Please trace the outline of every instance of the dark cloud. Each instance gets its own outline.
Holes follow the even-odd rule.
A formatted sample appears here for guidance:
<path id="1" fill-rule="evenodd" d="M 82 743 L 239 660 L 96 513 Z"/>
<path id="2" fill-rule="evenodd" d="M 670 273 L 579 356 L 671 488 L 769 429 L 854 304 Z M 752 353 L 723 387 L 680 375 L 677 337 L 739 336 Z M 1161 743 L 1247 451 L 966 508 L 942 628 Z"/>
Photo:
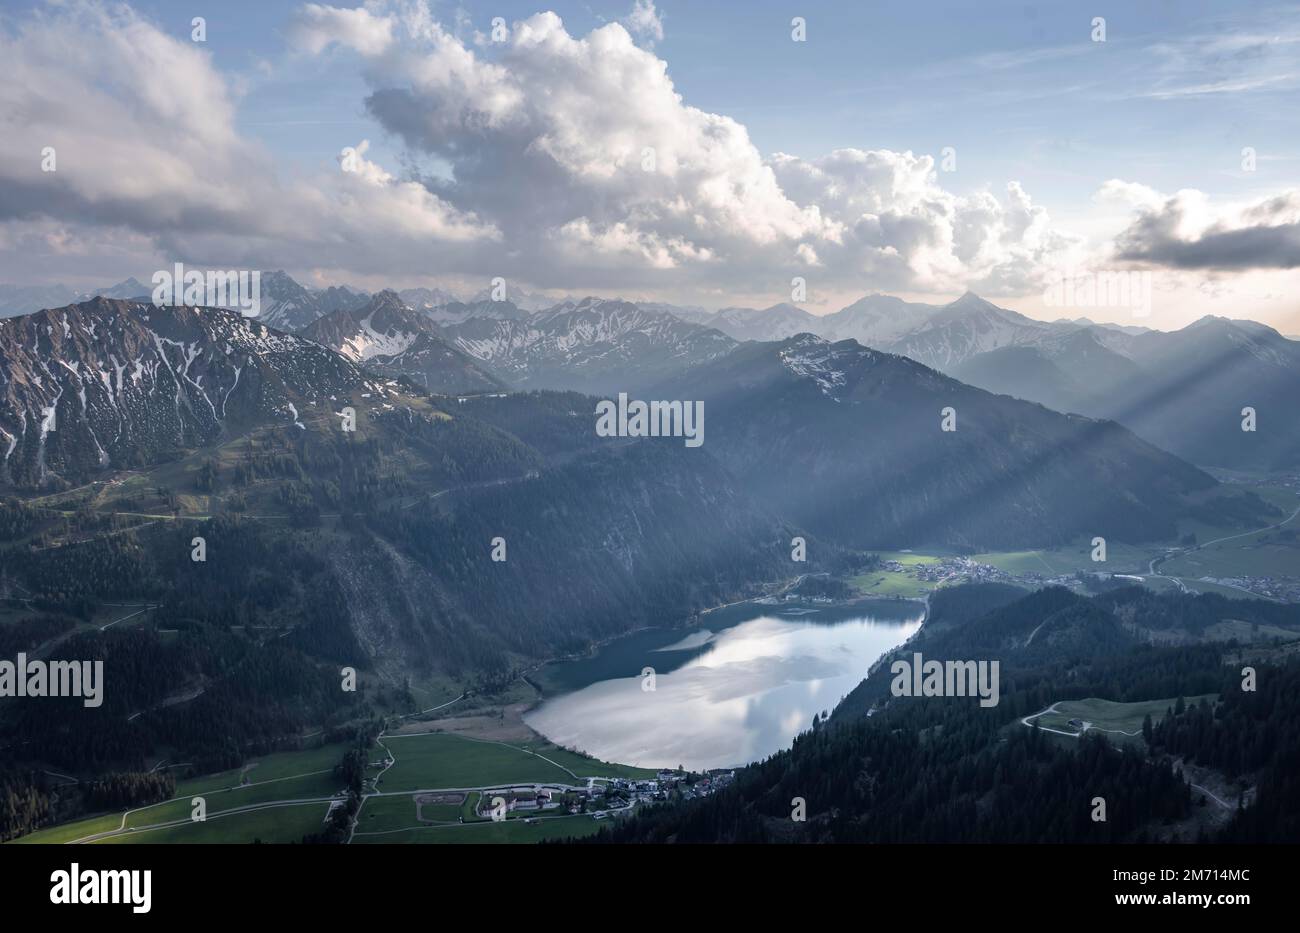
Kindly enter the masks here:
<path id="1" fill-rule="evenodd" d="M 1278 222 L 1296 212 L 1295 199 L 1288 194 L 1270 199 L 1242 213 L 1247 225 L 1230 227 L 1218 222 L 1193 236 L 1179 233 L 1186 219 L 1185 196 L 1171 198 L 1158 208 L 1145 211 L 1116 239 L 1117 257 L 1122 260 L 1142 262 L 1174 269 L 1238 271 L 1257 269 L 1292 269 L 1300 267 L 1300 221 Z"/>

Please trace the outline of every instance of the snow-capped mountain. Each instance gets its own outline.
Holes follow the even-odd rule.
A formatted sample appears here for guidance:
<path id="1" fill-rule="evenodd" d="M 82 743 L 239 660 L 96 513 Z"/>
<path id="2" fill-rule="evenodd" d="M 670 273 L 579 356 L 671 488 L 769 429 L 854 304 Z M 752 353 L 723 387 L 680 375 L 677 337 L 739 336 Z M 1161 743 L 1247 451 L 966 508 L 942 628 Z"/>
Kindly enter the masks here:
<path id="1" fill-rule="evenodd" d="M 320 317 L 339 309 L 350 310 L 363 306 L 371 297 L 366 292 L 339 285 L 316 289 L 306 288 L 283 271 L 262 271 L 260 275 L 260 292 L 261 308 L 259 317 L 263 322 L 276 329 L 294 332 L 301 330 Z"/>
<path id="2" fill-rule="evenodd" d="M 876 347 L 888 347 L 905 335 L 924 326 L 942 306 L 909 302 L 886 294 L 870 294 L 834 313 L 818 318 L 812 332 L 831 340 L 853 339 L 865 346 Z"/>
<path id="3" fill-rule="evenodd" d="M 661 302 L 636 301 L 637 305 L 648 311 L 671 314 L 681 320 L 706 326 L 715 326 L 710 322 L 714 319 L 715 312 L 699 306 L 689 305 L 685 306 Z"/>
<path id="4" fill-rule="evenodd" d="M 702 322 L 741 342 L 752 340 L 765 341 L 782 340 L 800 333 L 816 333 L 820 332 L 819 317 L 788 303 L 780 303 L 764 309 L 737 307 L 723 308 Z"/>
<path id="5" fill-rule="evenodd" d="M 570 301 L 516 320 L 479 315 L 442 328 L 448 340 L 511 385 L 522 388 L 565 388 L 597 392 L 620 391 L 643 385 L 725 354 L 735 346 L 735 341 L 716 330 L 691 324 L 663 312 L 653 312 L 624 301 L 588 298 L 576 302 Z"/>
<path id="6" fill-rule="evenodd" d="M 1070 324 L 1060 325 L 1034 320 L 1011 310 L 1000 308 L 968 291 L 957 300 L 933 312 L 921 326 L 903 334 L 884 348 L 947 372 L 978 354 L 1010 346 L 1032 346 L 1074 327 Z"/>
<path id="7" fill-rule="evenodd" d="M 1095 322 L 1085 316 L 1073 319 L 1060 318 L 1051 323 L 1060 325 L 1069 324 L 1082 328 L 1087 327 L 1094 327 L 1121 332 L 1130 336 L 1150 331 L 1152 329 L 1138 325 L 1123 325 L 1110 322 Z"/>
<path id="8" fill-rule="evenodd" d="M 342 356 L 303 338 L 273 330 L 260 321 L 221 309 L 155 305 L 100 297 L 81 303 L 0 321 L 0 478 L 26 486 L 56 478 L 79 479 L 100 468 L 129 466 L 153 461 L 177 449 L 202 445 L 252 424 L 270 422 L 306 427 L 305 420 L 331 422 L 336 408 L 358 391 L 379 401 L 393 390 Z"/>
<path id="9" fill-rule="evenodd" d="M 390 377 L 402 376 L 429 392 L 451 394 L 503 390 L 503 384 L 485 371 L 469 356 L 446 341 L 430 316 L 409 306 L 392 290 L 383 290 L 362 307 L 349 310 L 341 309 L 316 320 L 301 331 L 299 335 L 328 347 L 369 370 Z"/>

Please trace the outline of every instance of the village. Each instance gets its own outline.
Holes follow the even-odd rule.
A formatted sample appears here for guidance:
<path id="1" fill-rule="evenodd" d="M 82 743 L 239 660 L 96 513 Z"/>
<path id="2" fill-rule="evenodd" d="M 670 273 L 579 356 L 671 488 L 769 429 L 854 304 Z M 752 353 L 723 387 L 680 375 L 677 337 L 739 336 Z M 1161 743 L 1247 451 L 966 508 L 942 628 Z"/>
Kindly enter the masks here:
<path id="1" fill-rule="evenodd" d="M 714 770 L 703 774 L 672 770 L 660 770 L 653 779 L 609 778 L 590 778 L 585 785 L 543 784 L 514 785 L 483 789 L 474 813 L 482 819 L 528 818 L 530 814 L 549 816 L 587 814 L 598 820 L 630 813 L 638 806 L 666 802 L 682 802 L 708 796 L 731 784 L 735 775 L 734 770 Z"/>

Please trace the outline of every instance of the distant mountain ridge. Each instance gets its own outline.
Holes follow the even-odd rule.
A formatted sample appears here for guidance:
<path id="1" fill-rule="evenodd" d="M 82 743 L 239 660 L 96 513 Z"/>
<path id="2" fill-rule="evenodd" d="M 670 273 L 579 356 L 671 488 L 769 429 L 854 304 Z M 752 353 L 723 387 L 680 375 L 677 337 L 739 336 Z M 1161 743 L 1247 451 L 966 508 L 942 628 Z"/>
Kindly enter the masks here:
<path id="1" fill-rule="evenodd" d="M 446 339 L 510 385 L 520 388 L 560 388 L 599 393 L 627 390 L 674 375 L 686 369 L 719 358 L 734 349 L 736 342 L 719 331 L 683 321 L 665 312 L 650 311 L 630 302 L 587 297 L 524 316 L 479 314 L 442 326 Z"/>
<path id="2" fill-rule="evenodd" d="M 1300 433 L 1292 429 L 1291 402 L 1300 392 L 1300 343 L 1254 322 L 1208 317 L 1173 333 L 1073 317 L 1044 322 L 1000 307 L 970 292 L 946 305 L 923 304 L 872 293 L 834 313 L 818 316 L 786 302 L 763 309 L 728 307 L 714 313 L 698 307 L 594 298 L 559 301 L 512 287 L 509 301 L 492 301 L 488 290 L 466 303 L 445 289 L 424 287 L 396 293 L 409 308 L 440 328 L 443 341 L 469 359 L 469 367 L 440 348 L 419 365 L 412 354 L 396 367 L 433 391 L 454 391 L 435 374 L 447 367 L 469 377 L 466 392 L 504 385 L 526 388 L 563 388 L 602 393 L 652 383 L 728 352 L 736 343 L 785 340 L 804 332 L 835 342 L 846 339 L 915 360 L 977 387 L 1039 403 L 1054 409 L 1119 421 L 1154 443 L 1196 463 L 1229 468 L 1273 470 L 1300 467 Z M 262 273 L 261 320 L 276 329 L 297 332 L 338 311 L 344 317 L 371 302 L 372 295 L 339 285 L 311 291 L 280 270 Z M 35 304 L 60 305 L 74 302 L 66 288 L 0 286 L 0 313 Z M 98 291 L 110 297 L 143 298 L 150 288 L 134 278 Z M 1256 431 L 1242 431 L 1243 409 L 1255 409 Z M 424 344 L 433 344 L 437 334 L 414 323 L 404 332 L 429 334 Z M 343 336 L 316 334 L 327 345 L 341 348 Z M 374 362 L 371 368 L 390 370 L 388 363 Z"/>
<path id="3" fill-rule="evenodd" d="M 1116 420 L 1159 446 L 1200 464 L 1240 469 L 1284 470 L 1300 466 L 1300 429 L 1294 416 L 1296 398 L 1300 398 L 1300 344 L 1257 322 L 1207 316 L 1175 332 L 1145 331 L 1133 333 L 1097 326 L 1042 337 L 1039 341 L 975 353 L 947 370 L 959 379 L 991 391 L 1035 401 L 1056 409 Z M 1245 409 L 1255 411 L 1256 430 L 1242 430 Z"/>
<path id="4" fill-rule="evenodd" d="M 1196 463 L 1230 468 L 1276 470 L 1300 467 L 1300 430 L 1295 429 L 1294 399 L 1300 396 L 1300 343 L 1256 322 L 1207 317 L 1172 333 L 1135 325 L 1097 324 L 1086 318 L 1039 321 L 968 293 L 946 306 L 919 305 L 883 295 L 870 295 L 834 314 L 817 317 L 788 306 L 689 315 L 693 321 L 709 321 L 738 340 L 774 339 L 801 320 L 806 331 L 830 340 L 852 339 L 861 344 L 913 359 L 979 388 L 1043 404 L 1053 409 L 1117 421 L 1151 442 Z M 1254 432 L 1240 430 L 1245 408 L 1254 408 L 1259 422 Z"/>
<path id="5" fill-rule="evenodd" d="M 394 291 L 384 290 L 360 308 L 337 310 L 316 320 L 299 332 L 300 336 L 328 347 L 368 370 L 390 377 L 404 377 L 427 391 L 440 394 L 472 393 L 505 390 L 505 384 L 485 371 L 469 356 L 445 340 L 439 327 L 429 315 L 411 308 Z"/>

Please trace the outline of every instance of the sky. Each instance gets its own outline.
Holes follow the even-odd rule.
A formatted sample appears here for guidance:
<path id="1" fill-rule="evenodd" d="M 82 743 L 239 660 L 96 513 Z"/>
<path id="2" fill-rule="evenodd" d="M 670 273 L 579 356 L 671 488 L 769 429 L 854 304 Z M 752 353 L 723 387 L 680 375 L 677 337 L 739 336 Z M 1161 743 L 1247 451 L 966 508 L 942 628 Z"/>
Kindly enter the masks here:
<path id="1" fill-rule="evenodd" d="M 89 287 L 183 263 L 221 269 L 284 268 L 305 284 L 374 288 L 440 284 L 470 294 L 497 277 L 534 292 L 606 295 L 714 307 L 792 302 L 822 314 L 877 290 L 925 301 L 949 301 L 967 290 L 1039 318 L 1077 317 L 1174 329 L 1207 314 L 1248 317 L 1300 335 L 1300 196 L 1300 6 L 1193 2 L 1106 3 L 678 2 L 459 2 L 376 0 L 361 5 L 231 0 L 221 3 L 0 2 L 0 282 Z M 1146 275 L 1151 301 L 1062 307 L 1052 283 L 1092 281 L 1119 272 Z"/>

